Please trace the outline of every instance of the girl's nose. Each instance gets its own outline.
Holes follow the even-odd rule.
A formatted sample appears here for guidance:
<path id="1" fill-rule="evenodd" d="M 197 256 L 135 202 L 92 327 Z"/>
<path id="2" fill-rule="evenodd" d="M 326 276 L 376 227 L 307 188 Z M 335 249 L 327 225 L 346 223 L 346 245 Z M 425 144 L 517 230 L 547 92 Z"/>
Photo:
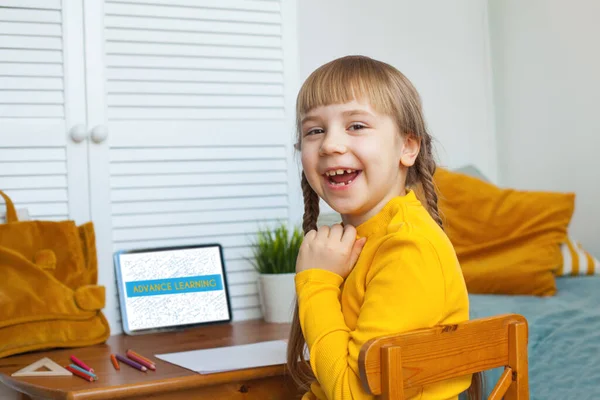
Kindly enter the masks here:
<path id="1" fill-rule="evenodd" d="M 330 130 L 326 135 L 320 147 L 319 152 L 320 155 L 328 155 L 337 153 L 340 154 L 344 154 L 347 150 L 347 145 L 344 139 L 344 132 L 337 132 Z"/>

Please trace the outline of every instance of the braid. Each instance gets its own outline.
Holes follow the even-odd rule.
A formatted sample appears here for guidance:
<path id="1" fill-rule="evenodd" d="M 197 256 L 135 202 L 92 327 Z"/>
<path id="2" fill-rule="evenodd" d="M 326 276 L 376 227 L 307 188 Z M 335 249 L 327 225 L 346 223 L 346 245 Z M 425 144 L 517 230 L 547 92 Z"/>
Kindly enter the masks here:
<path id="1" fill-rule="evenodd" d="M 287 364 L 288 372 L 299 387 L 307 390 L 311 381 L 315 379 L 309 363 L 305 358 L 304 351 L 306 343 L 299 319 L 298 301 L 296 300 L 292 322 L 288 340 L 287 357 Z M 305 234 L 313 229 L 317 230 L 317 219 L 319 215 L 319 198 L 317 194 L 310 186 L 303 171 L 301 182 L 304 200 L 304 205 L 303 228 Z"/>
<path id="2" fill-rule="evenodd" d="M 310 186 L 304 172 L 302 174 L 301 184 L 304 200 L 303 230 L 305 234 L 313 229 L 317 230 L 317 221 L 319 214 L 319 198 L 316 192 Z"/>
<path id="3" fill-rule="evenodd" d="M 438 197 L 433 179 L 436 169 L 436 164 L 432 154 L 431 136 L 426 132 L 422 142 L 422 149 L 415 163 L 416 174 L 421 184 L 424 194 L 428 210 L 433 219 L 437 222 L 439 226 L 443 228 L 443 222 L 438 209 Z"/>

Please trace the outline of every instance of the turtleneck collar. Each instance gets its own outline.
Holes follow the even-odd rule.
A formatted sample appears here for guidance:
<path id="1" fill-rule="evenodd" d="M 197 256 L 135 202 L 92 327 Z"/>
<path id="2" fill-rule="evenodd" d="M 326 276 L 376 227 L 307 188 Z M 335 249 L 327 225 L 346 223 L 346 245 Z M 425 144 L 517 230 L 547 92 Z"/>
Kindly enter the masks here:
<path id="1" fill-rule="evenodd" d="M 402 208 L 409 204 L 416 205 L 420 204 L 420 203 L 413 190 L 407 190 L 406 194 L 402 196 L 397 196 L 393 198 L 375 215 L 368 220 L 356 227 L 357 231 L 357 237 L 367 237 L 383 229 L 387 228 L 392 220 Z"/>

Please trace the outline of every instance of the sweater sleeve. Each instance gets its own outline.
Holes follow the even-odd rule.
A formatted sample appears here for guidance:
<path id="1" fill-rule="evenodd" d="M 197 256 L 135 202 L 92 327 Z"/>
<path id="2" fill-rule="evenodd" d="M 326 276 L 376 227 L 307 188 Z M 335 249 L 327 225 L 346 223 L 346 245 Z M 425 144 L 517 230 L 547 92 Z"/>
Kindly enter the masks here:
<path id="1" fill-rule="evenodd" d="M 374 337 L 432 326 L 438 323 L 442 315 L 445 296 L 445 286 L 440 261 L 434 248 L 427 240 L 413 237 L 391 237 L 381 244 L 374 257 L 367 276 L 365 294 L 355 330 L 350 330 L 345 322 L 340 301 L 342 278 L 332 272 L 316 269 L 306 270 L 296 275 L 296 287 L 298 298 L 300 323 L 309 349 L 311 367 L 321 387 L 328 399 L 373 399 L 362 389 L 358 368 L 358 357 L 363 344 Z"/>

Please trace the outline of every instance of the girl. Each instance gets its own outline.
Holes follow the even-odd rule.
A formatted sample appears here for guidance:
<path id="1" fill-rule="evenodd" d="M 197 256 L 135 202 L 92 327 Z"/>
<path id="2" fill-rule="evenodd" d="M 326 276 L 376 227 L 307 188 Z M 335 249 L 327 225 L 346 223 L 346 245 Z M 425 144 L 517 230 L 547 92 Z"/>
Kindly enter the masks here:
<path id="1" fill-rule="evenodd" d="M 357 362 L 361 346 L 374 337 L 442 324 L 452 324 L 467 320 L 469 315 L 467 290 L 453 247 L 442 229 L 433 180 L 436 165 L 432 156 L 431 137 L 426 130 L 419 96 L 409 81 L 392 66 L 366 57 L 348 56 L 323 65 L 311 74 L 301 88 L 297 100 L 297 134 L 303 169 L 302 184 L 305 206 L 303 226 L 305 236 L 297 259 L 296 278 L 297 303 L 288 348 L 288 367 L 296 382 L 310 388 L 303 400 L 372 399 L 361 387 Z M 408 397 L 422 399 L 455 399 L 471 384 L 471 374 L 422 388 Z M 319 197 L 341 214 L 343 225 L 316 227 L 319 211 Z M 424 207 L 417 197 L 416 188 L 424 194 Z M 473 396 L 480 396 L 479 382 L 475 382 Z M 310 356 L 310 364 L 305 360 L 304 347 L 306 343 Z"/>

